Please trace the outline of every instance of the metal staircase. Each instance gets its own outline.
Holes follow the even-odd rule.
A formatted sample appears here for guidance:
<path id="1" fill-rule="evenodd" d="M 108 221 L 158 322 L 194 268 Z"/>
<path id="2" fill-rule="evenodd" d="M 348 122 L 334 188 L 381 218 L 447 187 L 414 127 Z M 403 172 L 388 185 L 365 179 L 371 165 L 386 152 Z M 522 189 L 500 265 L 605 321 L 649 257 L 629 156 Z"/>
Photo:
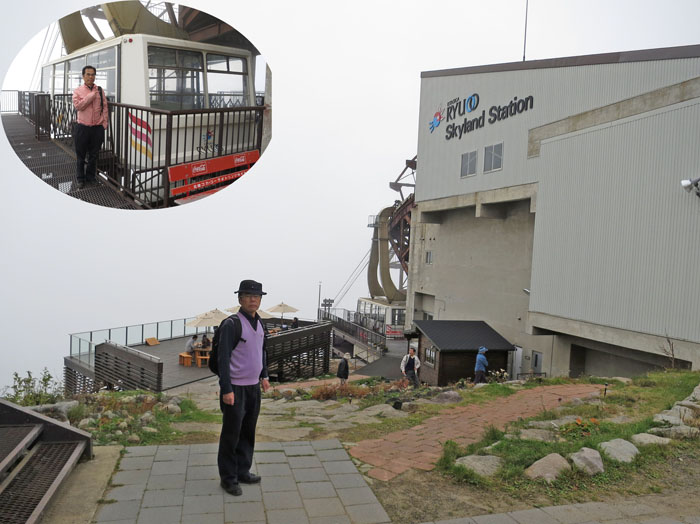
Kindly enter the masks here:
<path id="1" fill-rule="evenodd" d="M 61 483 L 81 458 L 88 459 L 92 458 L 92 447 L 90 434 L 40 414 L 0 399 L 0 524 L 21 524 L 38 522 L 43 511 Z"/>

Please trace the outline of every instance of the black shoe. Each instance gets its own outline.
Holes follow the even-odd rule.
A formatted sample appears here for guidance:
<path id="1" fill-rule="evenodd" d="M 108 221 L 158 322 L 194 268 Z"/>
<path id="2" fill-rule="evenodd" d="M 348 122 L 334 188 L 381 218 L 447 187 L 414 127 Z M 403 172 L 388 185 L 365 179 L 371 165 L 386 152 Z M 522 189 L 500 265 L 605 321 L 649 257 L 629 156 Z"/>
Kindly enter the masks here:
<path id="1" fill-rule="evenodd" d="M 252 473 L 248 473 L 247 475 L 243 476 L 239 476 L 239 482 L 242 482 L 248 484 L 253 484 L 258 483 L 261 481 L 261 477 Z"/>
<path id="2" fill-rule="evenodd" d="M 233 484 L 223 481 L 221 481 L 220 485 L 226 492 L 234 496 L 242 496 L 242 489 L 238 483 Z"/>
<path id="3" fill-rule="evenodd" d="M 78 181 L 77 188 L 80 189 L 84 189 L 86 185 L 85 182 L 81 182 L 83 181 L 79 182 Z"/>

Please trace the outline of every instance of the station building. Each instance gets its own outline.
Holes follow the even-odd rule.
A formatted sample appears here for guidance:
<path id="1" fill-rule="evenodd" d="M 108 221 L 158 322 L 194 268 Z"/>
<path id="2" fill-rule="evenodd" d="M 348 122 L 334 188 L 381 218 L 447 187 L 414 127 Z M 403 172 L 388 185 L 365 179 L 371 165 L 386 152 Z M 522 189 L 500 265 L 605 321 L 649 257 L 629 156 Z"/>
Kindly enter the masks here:
<path id="1" fill-rule="evenodd" d="M 424 72 L 421 76 L 420 122 L 405 326 L 415 328 L 418 320 L 484 321 L 517 348 L 510 363 L 512 373 L 538 372 L 548 376 L 577 375 L 632 376 L 657 367 L 670 367 L 672 357 L 676 367 L 700 369 L 700 198 L 681 187 L 681 180 L 700 177 L 700 45 L 520 62 Z"/>

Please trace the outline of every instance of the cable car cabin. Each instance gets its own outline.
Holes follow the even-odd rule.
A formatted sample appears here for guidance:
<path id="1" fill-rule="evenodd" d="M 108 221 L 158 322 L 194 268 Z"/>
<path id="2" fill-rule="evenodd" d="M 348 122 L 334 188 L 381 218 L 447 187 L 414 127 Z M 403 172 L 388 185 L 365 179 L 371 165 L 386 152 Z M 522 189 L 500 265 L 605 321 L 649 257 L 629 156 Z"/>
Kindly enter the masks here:
<path id="1" fill-rule="evenodd" d="M 48 63 L 42 69 L 41 89 L 52 95 L 52 134 L 55 139 L 72 141 L 72 124 L 75 118 L 71 92 L 82 83 L 82 68 L 88 64 L 97 69 L 96 84 L 102 87 L 110 102 L 110 125 L 98 166 L 103 174 L 134 198 L 152 207 L 162 207 L 195 199 L 223 188 L 248 170 L 260 156 L 263 108 L 256 105 L 254 86 L 255 60 L 250 51 L 177 39 L 138 34 L 107 39 Z"/>
<path id="2" fill-rule="evenodd" d="M 357 304 L 357 311 L 355 317 L 355 321 L 364 327 L 371 330 L 384 335 L 388 338 L 403 338 L 403 332 L 405 321 L 405 302 L 396 302 L 390 303 L 384 299 L 380 298 L 359 298 Z"/>

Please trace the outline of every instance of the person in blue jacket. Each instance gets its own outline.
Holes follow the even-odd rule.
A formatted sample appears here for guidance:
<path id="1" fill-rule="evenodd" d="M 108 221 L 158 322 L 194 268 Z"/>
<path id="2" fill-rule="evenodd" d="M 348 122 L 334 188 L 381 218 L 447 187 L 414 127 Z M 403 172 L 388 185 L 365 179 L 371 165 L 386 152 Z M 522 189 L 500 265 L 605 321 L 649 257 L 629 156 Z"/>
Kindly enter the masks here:
<path id="1" fill-rule="evenodd" d="M 482 383 L 486 383 L 486 369 L 488 365 L 488 362 L 484 354 L 489 350 L 485 347 L 481 346 L 478 351 L 475 368 L 475 377 L 474 382 L 475 384 Z"/>

